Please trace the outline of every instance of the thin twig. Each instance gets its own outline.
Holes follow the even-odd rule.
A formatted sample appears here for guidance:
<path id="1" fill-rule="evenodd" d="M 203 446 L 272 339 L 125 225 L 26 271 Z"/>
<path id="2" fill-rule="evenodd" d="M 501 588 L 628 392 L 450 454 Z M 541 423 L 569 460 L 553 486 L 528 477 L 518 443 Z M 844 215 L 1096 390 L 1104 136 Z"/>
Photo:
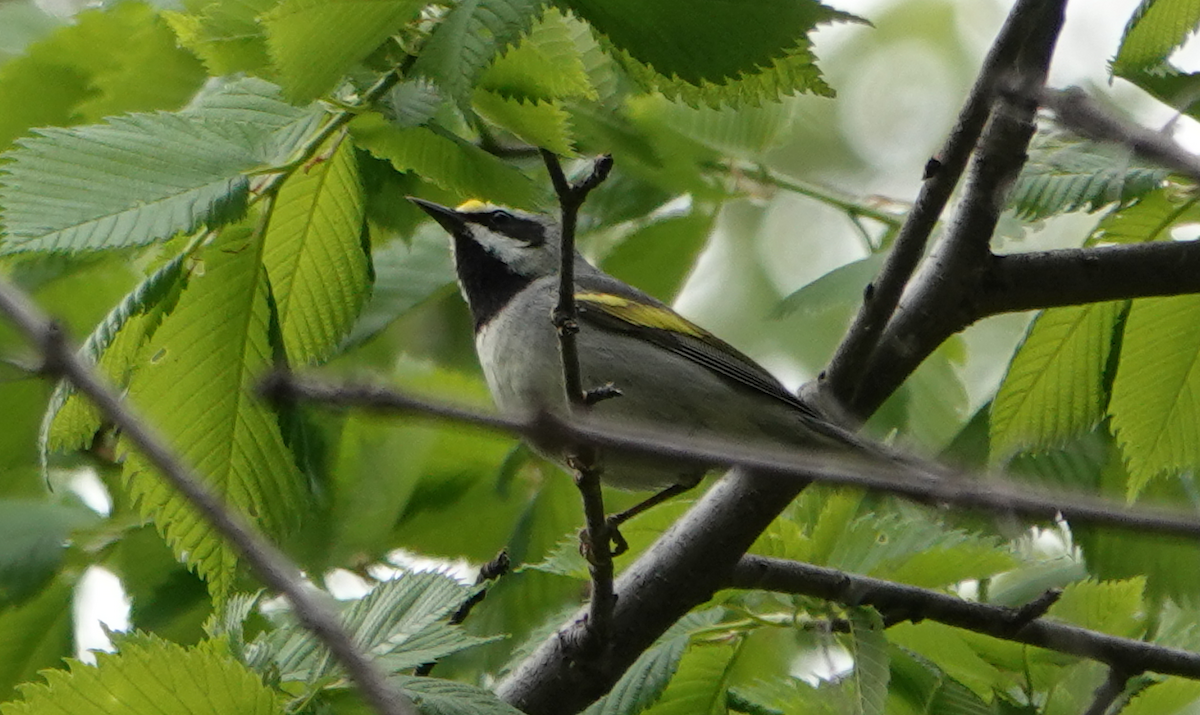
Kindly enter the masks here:
<path id="1" fill-rule="evenodd" d="M 828 394 L 837 405 L 848 406 L 852 404 L 857 383 L 865 371 L 871 356 L 880 344 L 884 330 L 923 254 L 929 237 L 963 172 L 989 115 L 999 82 L 1011 71 L 1011 65 L 1028 38 L 1028 29 L 1046 17 L 1046 5 L 1063 5 L 1065 0 L 1048 3 L 1043 0 L 1019 0 L 1013 8 L 987 56 L 976 81 L 942 150 L 926 168 L 926 180 L 897 238 L 885 265 L 864 296 L 864 301 L 850 329 L 819 379 L 818 390 Z"/>
<path id="2" fill-rule="evenodd" d="M 1041 94 L 1041 104 L 1054 111 L 1061 125 L 1079 135 L 1095 141 L 1119 143 L 1140 157 L 1200 181 L 1200 158 L 1182 148 L 1165 133 L 1149 129 L 1112 113 L 1078 87 L 1071 87 L 1064 90 L 1044 90 Z"/>
<path id="3" fill-rule="evenodd" d="M 4 279 L 0 279 L 0 310 L 34 345 L 42 357 L 42 371 L 47 377 L 66 379 L 93 403 L 103 416 L 122 432 L 124 438 L 137 447 L 156 469 L 239 554 L 264 583 L 287 597 L 299 622 L 322 642 L 345 669 L 374 711 L 382 715 L 415 715 L 416 710 L 404 695 L 393 687 L 356 646 L 335 613 L 307 591 L 298 569 L 281 551 L 255 531 L 242 516 L 226 508 L 179 459 L 162 438 L 121 399 L 118 393 L 99 376 L 96 371 L 72 350 L 59 326 L 42 313 L 24 293 Z"/>
<path id="4" fill-rule="evenodd" d="M 1200 680 L 1200 654 L 1138 640 L 1119 637 L 1043 618 L 1032 619 L 1014 630 L 1014 620 L 1020 618 L 1021 609 L 969 601 L 940 592 L 781 559 L 747 555 L 736 566 L 727 585 L 734 588 L 757 589 L 812 596 L 848 605 L 869 605 L 885 613 L 899 612 L 909 620 L 930 620 L 979 633 L 1102 662 L 1125 673 L 1148 671 Z"/>
<path id="5" fill-rule="evenodd" d="M 575 240 L 578 212 L 588 194 L 606 178 L 612 167 L 612 157 L 606 155 L 596 160 L 589 175 L 575 184 L 568 180 L 556 155 L 544 148 L 541 152 L 560 205 L 561 258 L 558 302 L 552 317 L 559 339 L 565 390 L 572 413 L 584 411 L 596 401 L 596 393 L 583 387 L 577 343 L 578 315 L 575 297 Z M 568 445 L 568 462 L 574 473 L 584 506 L 586 529 L 582 542 L 591 573 L 592 593 L 589 602 L 588 632 L 592 637 L 584 646 L 601 647 L 608 641 L 615 595 L 613 588 L 613 552 L 610 548 L 614 531 L 607 522 L 601 489 L 601 470 L 596 452 L 583 445 Z M 619 395 L 619 388 L 604 386 L 606 396 Z"/>
<path id="6" fill-rule="evenodd" d="M 1083 494 L 1046 491 L 991 475 L 984 479 L 972 474 L 931 471 L 913 463 L 866 461 L 841 455 L 822 454 L 766 443 L 759 445 L 714 436 L 700 437 L 641 427 L 634 431 L 627 425 L 586 415 L 574 415 L 569 423 L 549 415 L 528 419 L 488 414 L 421 398 L 383 386 L 360 384 L 330 384 L 277 371 L 265 381 L 261 390 L 271 400 L 307 400 L 328 407 L 354 407 L 378 413 L 417 415 L 475 425 L 521 436 L 551 452 L 565 445 L 586 444 L 603 451 L 616 451 L 675 462 L 681 466 L 740 467 L 773 482 L 807 483 L 811 481 L 862 488 L 904 496 L 922 503 L 1020 515 L 1048 521 L 1060 515 L 1071 523 L 1092 524 L 1200 539 L 1200 518 L 1190 513 L 1130 507 Z"/>
<path id="7" fill-rule="evenodd" d="M 498 555 L 480 568 L 475 583 L 477 590 L 461 604 L 449 618 L 447 622 L 452 625 L 457 625 L 466 621 L 470 614 L 486 597 L 490 586 L 488 582 L 497 580 L 509 572 L 511 563 L 507 550 L 501 550 Z M 436 665 L 436 661 L 430 661 L 420 666 L 413 671 L 415 676 L 428 676 Z"/>

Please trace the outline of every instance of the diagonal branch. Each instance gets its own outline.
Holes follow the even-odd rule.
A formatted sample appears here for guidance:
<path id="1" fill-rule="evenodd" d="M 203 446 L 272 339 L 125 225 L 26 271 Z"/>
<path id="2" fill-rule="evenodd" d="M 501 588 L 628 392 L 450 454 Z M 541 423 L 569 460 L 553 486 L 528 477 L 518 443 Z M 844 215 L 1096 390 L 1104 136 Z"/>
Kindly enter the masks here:
<path id="1" fill-rule="evenodd" d="M 820 379 L 819 389 L 841 406 L 851 404 L 855 385 L 866 368 L 869 358 L 879 344 L 883 332 L 922 256 L 928 239 L 962 174 L 990 113 L 999 83 L 1011 72 L 1011 65 L 1026 42 L 1031 27 L 1043 22 L 1055 5 L 1060 13 L 1065 0 L 1048 3 L 1037 0 L 1021 0 L 1014 6 L 986 58 L 977 80 L 963 106 L 956 124 L 938 156 L 927 167 L 927 178 L 897 238 L 885 265 L 877 279 L 868 287 L 863 304 L 852 325 Z M 1054 38 L 1048 38 L 1049 47 L 1053 47 Z"/>
<path id="2" fill-rule="evenodd" d="M 1120 674 L 1122 687 L 1129 675 L 1148 671 L 1200 680 L 1200 654 L 1137 640 L 1119 637 L 1039 617 L 1031 620 L 1021 617 L 1024 610 L 968 601 L 935 591 L 786 560 L 749 555 L 742 558 L 733 571 L 728 585 L 735 588 L 758 589 L 812 596 L 848 605 L 868 605 L 902 620 L 929 620 L 1007 640 L 1035 646 L 1104 663 Z"/>
<path id="3" fill-rule="evenodd" d="M 991 257 L 989 246 L 1009 189 L 1027 160 L 1027 147 L 1034 133 L 1037 104 L 1031 98 L 1038 96 L 1044 83 L 1051 52 L 1063 23 L 1064 2 L 1042 4 L 1036 21 L 1025 27 L 1026 44 L 1022 47 L 1014 73 L 1009 78 L 1015 89 L 1001 94 L 974 158 L 960 209 L 948 231 L 907 291 L 861 375 L 847 409 L 854 415 L 871 415 L 913 370 L 951 333 L 942 334 L 945 325 L 962 324 L 962 315 L 969 312 L 969 298 L 987 270 Z"/>
<path id="4" fill-rule="evenodd" d="M 67 379 L 134 445 L 141 451 L 170 485 L 181 493 L 212 527 L 227 540 L 266 585 L 287 597 L 299 622 L 323 643 L 346 670 L 374 711 L 382 715 L 415 715 L 416 710 L 404 695 L 394 688 L 355 644 L 335 613 L 307 590 L 298 568 L 278 549 L 254 530 L 240 515 L 226 508 L 181 461 L 160 436 L 122 401 L 118 393 L 103 381 L 92 367 L 72 350 L 59 326 L 39 311 L 24 293 L 7 281 L 0 279 L 0 310 L 35 346 L 42 358 L 42 373 L 49 377 Z"/>

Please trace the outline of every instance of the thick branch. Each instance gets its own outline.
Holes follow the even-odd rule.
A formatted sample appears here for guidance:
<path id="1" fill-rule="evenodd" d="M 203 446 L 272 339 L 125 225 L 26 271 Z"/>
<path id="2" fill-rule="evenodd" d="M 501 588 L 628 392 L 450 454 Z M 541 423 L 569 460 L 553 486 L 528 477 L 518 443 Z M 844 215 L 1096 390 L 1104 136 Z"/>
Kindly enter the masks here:
<path id="1" fill-rule="evenodd" d="M 758 589 L 808 595 L 849 605 L 870 605 L 886 615 L 897 614 L 901 619 L 930 620 L 988 635 L 1105 663 L 1123 673 L 1148 671 L 1200 680 L 1200 654 L 1106 634 L 1041 618 L 1026 620 L 1021 617 L 1021 609 L 971 602 L 939 592 L 786 560 L 745 555 L 733 571 L 728 585 L 735 588 Z"/>
<path id="2" fill-rule="evenodd" d="M 883 270 L 864 296 L 864 302 L 852 326 L 822 375 L 819 390 L 828 391 L 838 404 L 849 405 L 856 385 L 879 342 L 883 331 L 925 250 L 927 241 L 962 174 L 988 117 L 999 82 L 1011 72 L 1012 62 L 1027 39 L 1030 27 L 1042 22 L 1048 13 L 1044 0 L 1021 0 L 1013 8 L 985 60 L 978 78 L 962 108 L 956 124 L 940 153 L 927 168 L 928 176 L 897 238 Z M 1059 0 L 1048 5 L 1058 6 L 1059 13 L 1066 0 Z"/>
<path id="3" fill-rule="evenodd" d="M 336 614 L 308 591 L 296 566 L 278 549 L 254 530 L 240 515 L 226 508 L 179 459 L 162 438 L 124 403 L 117 392 L 105 383 L 92 368 L 72 350 L 58 326 L 40 312 L 18 288 L 0 278 L 0 309 L 35 345 L 43 358 L 43 372 L 48 376 L 66 379 L 95 405 L 102 415 L 122 432 L 123 437 L 135 446 L 161 474 L 241 556 L 263 583 L 286 596 L 299 622 L 322 642 L 346 670 L 374 711 L 383 715 L 410 715 L 416 712 L 410 702 L 389 683 L 352 641 Z"/>
<path id="4" fill-rule="evenodd" d="M 1000 313 L 1141 297 L 1176 295 L 1200 292 L 1200 241 L 1176 242 L 1166 241 L 1140 244 L 1013 254 L 994 257 L 979 285 L 969 317 L 969 322 Z"/>

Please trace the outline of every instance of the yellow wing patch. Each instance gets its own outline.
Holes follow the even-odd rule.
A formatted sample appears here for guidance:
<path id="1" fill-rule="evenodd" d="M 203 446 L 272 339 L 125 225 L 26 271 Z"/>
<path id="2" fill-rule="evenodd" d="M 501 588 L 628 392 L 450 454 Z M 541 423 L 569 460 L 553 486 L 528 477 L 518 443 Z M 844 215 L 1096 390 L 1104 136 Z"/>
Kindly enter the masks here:
<path id="1" fill-rule="evenodd" d="M 633 326 L 661 330 L 683 334 L 702 339 L 710 334 L 676 313 L 656 306 L 643 304 L 627 298 L 606 293 L 581 292 L 576 294 L 576 300 L 593 307 Z"/>

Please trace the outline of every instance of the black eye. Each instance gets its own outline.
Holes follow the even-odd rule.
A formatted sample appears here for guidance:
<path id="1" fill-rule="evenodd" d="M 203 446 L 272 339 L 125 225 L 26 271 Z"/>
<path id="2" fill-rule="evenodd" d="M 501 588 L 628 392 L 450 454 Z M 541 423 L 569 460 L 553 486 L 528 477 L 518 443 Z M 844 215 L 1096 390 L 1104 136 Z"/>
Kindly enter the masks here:
<path id="1" fill-rule="evenodd" d="M 500 229 L 514 225 L 516 218 L 511 214 L 502 210 L 496 210 L 491 213 L 488 223 L 493 228 Z"/>

